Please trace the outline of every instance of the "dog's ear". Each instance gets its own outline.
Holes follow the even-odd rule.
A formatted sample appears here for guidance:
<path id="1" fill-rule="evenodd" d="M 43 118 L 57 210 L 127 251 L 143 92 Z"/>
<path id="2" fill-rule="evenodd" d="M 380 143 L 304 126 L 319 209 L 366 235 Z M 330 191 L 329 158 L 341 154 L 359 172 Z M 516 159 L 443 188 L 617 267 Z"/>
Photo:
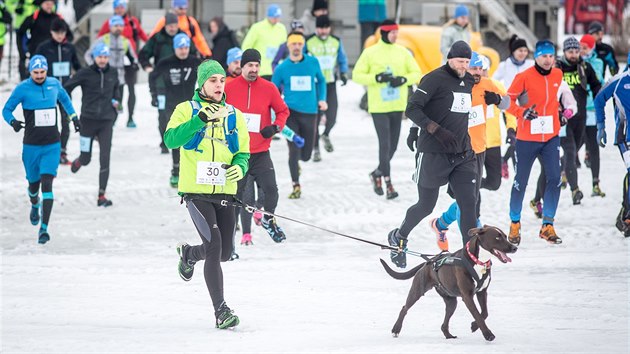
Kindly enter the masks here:
<path id="1" fill-rule="evenodd" d="M 483 234 L 485 231 L 485 226 L 482 228 L 473 228 L 468 231 L 468 235 L 472 237 L 473 236 Z"/>

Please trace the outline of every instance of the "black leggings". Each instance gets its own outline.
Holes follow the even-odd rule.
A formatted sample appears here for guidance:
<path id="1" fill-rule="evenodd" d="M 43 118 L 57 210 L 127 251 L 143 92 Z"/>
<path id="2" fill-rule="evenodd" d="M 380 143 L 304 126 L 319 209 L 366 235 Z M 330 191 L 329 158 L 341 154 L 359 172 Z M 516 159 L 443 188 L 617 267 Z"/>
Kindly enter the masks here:
<path id="1" fill-rule="evenodd" d="M 501 184 L 501 167 L 502 161 L 501 150 L 500 145 L 496 147 L 488 148 L 485 153 L 485 159 L 484 163 L 485 169 L 485 178 L 482 179 L 481 184 L 481 188 L 493 191 L 498 190 Z"/>
<path id="2" fill-rule="evenodd" d="M 287 141 L 289 149 L 289 167 L 292 180 L 295 184 L 299 184 L 299 160 L 306 161 L 310 160 L 313 149 L 316 136 L 317 120 L 317 115 L 298 112 L 290 109 L 290 116 L 285 125 L 290 128 L 298 135 L 304 138 L 304 145 L 301 149 L 296 147 L 291 141 Z"/>
<path id="3" fill-rule="evenodd" d="M 137 71 L 132 68 L 134 67 L 125 67 L 125 83 L 128 88 L 129 92 L 127 107 L 128 112 L 129 116 L 129 120 L 132 120 L 134 112 L 136 100 L 135 89 L 135 85 L 137 81 Z M 124 88 L 121 84 L 120 89 L 121 99 L 123 96 Z"/>
<path id="4" fill-rule="evenodd" d="M 379 164 L 377 168 L 373 173 L 377 176 L 381 176 L 390 177 L 390 162 L 393 157 L 398 145 L 400 135 L 402 118 L 402 112 L 389 112 L 387 113 L 372 113 L 373 120 L 377 135 L 379 144 Z"/>
<path id="5" fill-rule="evenodd" d="M 578 189 L 578 178 L 576 162 L 577 152 L 578 147 L 582 144 L 585 132 L 585 117 L 575 118 L 569 120 L 566 126 L 566 137 L 561 139 L 561 145 L 564 151 L 564 170 L 566 174 L 566 177 L 572 191 Z"/>
<path id="6" fill-rule="evenodd" d="M 325 111 L 320 111 L 318 114 L 318 119 L 316 133 L 317 135 L 315 143 L 315 146 L 318 150 L 319 146 L 319 140 L 320 136 L 319 129 L 319 125 L 322 117 L 325 113 L 326 118 L 325 129 L 323 135 L 328 136 L 336 123 L 338 107 L 338 100 L 336 90 L 336 82 L 327 84 L 327 101 L 328 109 Z"/>
<path id="7" fill-rule="evenodd" d="M 62 154 L 66 152 L 67 143 L 69 139 L 70 133 L 69 123 L 67 114 L 63 108 L 61 104 L 59 104 L 60 113 L 61 119 L 60 118 L 61 132 L 60 138 L 61 144 L 61 148 Z"/>
<path id="8" fill-rule="evenodd" d="M 81 153 L 79 159 L 81 165 L 86 166 L 91 162 L 92 152 L 92 146 L 95 138 L 97 137 L 100 149 L 99 194 L 104 194 L 107 186 L 110 170 L 110 158 L 113 133 L 113 120 L 92 120 L 83 118 L 81 130 Z"/>
<path id="9" fill-rule="evenodd" d="M 599 146 L 597 142 L 597 126 L 586 126 L 585 131 L 585 137 L 584 141 L 586 145 L 586 150 L 588 151 L 593 184 L 599 183 L 600 163 L 600 155 Z"/>
<path id="10" fill-rule="evenodd" d="M 249 168 L 246 178 L 242 179 L 239 188 L 244 202 L 249 205 L 254 205 L 255 193 L 254 182 L 262 189 L 264 196 L 262 203 L 266 212 L 274 213 L 279 199 L 274 167 L 268 150 L 264 152 L 251 154 L 249 161 Z M 240 212 L 243 233 L 251 233 L 251 222 L 252 214 L 242 208 Z"/>
<path id="11" fill-rule="evenodd" d="M 162 147 L 166 147 L 164 140 L 164 134 L 166 130 L 169 121 L 174 109 L 166 110 L 158 110 L 158 121 L 159 125 L 158 126 L 160 134 L 161 141 L 160 146 Z M 172 157 L 173 169 L 178 171 L 179 167 L 180 159 L 180 152 L 179 148 L 171 150 Z"/>
<path id="12" fill-rule="evenodd" d="M 223 281 L 223 275 L 220 262 L 225 262 L 230 259 L 234 246 L 233 238 L 235 231 L 235 213 L 233 207 L 224 207 L 210 201 L 186 197 L 186 204 L 196 229 L 202 240 L 202 244 L 188 248 L 184 258 L 193 262 L 204 260 L 204 277 L 215 311 L 216 311 L 224 300 Z M 216 195 L 218 200 L 225 199 L 233 202 L 233 196 Z"/>

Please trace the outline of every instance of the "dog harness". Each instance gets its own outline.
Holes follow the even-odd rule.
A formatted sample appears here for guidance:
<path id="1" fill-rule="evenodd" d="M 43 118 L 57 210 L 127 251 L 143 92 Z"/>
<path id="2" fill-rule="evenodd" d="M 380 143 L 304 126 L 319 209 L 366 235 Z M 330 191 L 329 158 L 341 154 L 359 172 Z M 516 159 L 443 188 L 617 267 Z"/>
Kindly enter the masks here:
<path id="1" fill-rule="evenodd" d="M 437 274 L 441 267 L 445 265 L 452 266 L 457 266 L 465 268 L 466 270 L 476 283 L 475 293 L 479 292 L 486 288 L 489 284 L 490 270 L 492 264 L 491 260 L 484 262 L 479 261 L 479 259 L 470 252 L 469 247 L 470 241 L 466 245 L 465 249 L 472 261 L 477 265 L 483 266 L 482 272 L 482 277 L 479 276 L 473 265 L 462 257 L 458 257 L 450 253 L 444 253 L 437 258 L 432 265 L 433 269 Z M 452 297 L 456 297 L 457 296 L 448 291 L 446 287 L 441 282 L 438 276 L 436 276 L 438 283 L 438 289 Z"/>

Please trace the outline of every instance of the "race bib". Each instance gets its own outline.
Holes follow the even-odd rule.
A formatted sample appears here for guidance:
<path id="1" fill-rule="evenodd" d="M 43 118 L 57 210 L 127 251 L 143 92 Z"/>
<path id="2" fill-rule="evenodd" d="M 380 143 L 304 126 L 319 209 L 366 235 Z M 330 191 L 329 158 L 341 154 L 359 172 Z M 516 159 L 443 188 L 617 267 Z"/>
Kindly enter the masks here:
<path id="1" fill-rule="evenodd" d="M 35 127 L 48 127 L 56 125 L 56 108 L 51 108 L 49 109 L 39 109 L 34 111 L 35 117 Z"/>
<path id="2" fill-rule="evenodd" d="M 469 128 L 472 127 L 480 125 L 485 123 L 484 112 L 483 105 L 475 105 L 477 106 L 472 107 L 469 113 L 469 117 L 468 126 Z"/>
<path id="3" fill-rule="evenodd" d="M 630 151 L 626 151 L 622 154 L 624 162 L 627 169 L 630 169 Z"/>
<path id="4" fill-rule="evenodd" d="M 594 111 L 587 111 L 586 126 L 595 126 L 597 125 L 596 114 Z"/>
<path id="5" fill-rule="evenodd" d="M 165 95 L 159 95 L 157 96 L 158 106 L 158 110 L 164 110 L 165 108 L 165 99 L 166 101 Z"/>
<path id="6" fill-rule="evenodd" d="M 537 118 L 532 120 L 531 119 L 530 134 L 553 134 L 553 116 L 541 116 Z"/>
<path id="7" fill-rule="evenodd" d="M 451 112 L 462 113 L 469 113 L 471 109 L 471 94 L 466 93 L 453 92 L 453 102 L 451 108 Z"/>
<path id="8" fill-rule="evenodd" d="M 62 77 L 69 76 L 70 74 L 70 63 L 68 62 L 55 62 L 53 63 L 52 64 L 52 72 L 54 77 Z"/>
<path id="9" fill-rule="evenodd" d="M 488 105 L 486 109 L 486 113 L 485 118 L 487 119 L 494 118 L 495 108 L 494 110 L 495 106 L 493 105 Z"/>
<path id="10" fill-rule="evenodd" d="M 266 58 L 272 60 L 274 59 L 277 53 L 278 49 L 278 47 L 267 47 L 266 52 Z"/>
<path id="11" fill-rule="evenodd" d="M 320 56 L 322 57 L 317 57 L 318 60 L 322 71 L 327 70 L 331 70 L 334 68 L 335 64 L 335 57 L 331 56 Z"/>
<path id="12" fill-rule="evenodd" d="M 388 86 L 381 89 L 381 97 L 384 102 L 393 101 L 398 100 L 400 97 L 400 90 L 398 87 L 394 88 L 388 85 Z"/>
<path id="13" fill-rule="evenodd" d="M 309 76 L 291 76 L 290 81 L 290 82 L 291 91 L 311 91 L 312 87 L 311 84 L 312 78 Z"/>
<path id="14" fill-rule="evenodd" d="M 247 113 L 243 113 L 245 119 L 247 123 L 247 127 L 249 132 L 255 133 L 259 133 L 260 131 L 261 115 L 259 114 Z"/>
<path id="15" fill-rule="evenodd" d="M 80 136 L 80 152 L 90 152 L 91 148 L 91 142 L 92 138 L 90 137 Z"/>
<path id="16" fill-rule="evenodd" d="M 566 137 L 566 125 L 561 127 L 559 133 L 559 137 Z"/>
<path id="17" fill-rule="evenodd" d="M 197 164 L 197 168 L 196 183 L 204 185 L 218 185 L 222 186 L 225 185 L 226 179 L 226 170 L 221 167 L 222 163 L 214 162 L 199 161 Z"/>

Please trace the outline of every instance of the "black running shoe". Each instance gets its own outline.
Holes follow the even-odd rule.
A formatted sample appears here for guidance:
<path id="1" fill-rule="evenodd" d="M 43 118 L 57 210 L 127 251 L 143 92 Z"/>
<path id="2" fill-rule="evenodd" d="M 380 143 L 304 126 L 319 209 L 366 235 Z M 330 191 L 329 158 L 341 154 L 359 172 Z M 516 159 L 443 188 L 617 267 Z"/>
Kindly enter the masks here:
<path id="1" fill-rule="evenodd" d="M 235 315 L 233 311 L 227 306 L 225 302 L 223 302 L 215 313 L 216 321 L 216 328 L 225 329 L 237 326 L 240 322 L 238 316 Z"/>
<path id="2" fill-rule="evenodd" d="M 181 243 L 177 245 L 177 252 L 179 256 L 178 271 L 181 278 L 185 281 L 190 281 L 193 275 L 195 262 L 191 262 L 190 260 L 185 259 L 186 251 L 191 246 L 186 243 Z"/>
<path id="3" fill-rule="evenodd" d="M 572 191 L 572 197 L 573 205 L 577 205 L 581 204 L 581 200 L 583 199 L 583 193 L 578 189 Z"/>
<path id="4" fill-rule="evenodd" d="M 406 266 L 407 239 L 401 236 L 398 227 L 388 234 L 388 242 L 390 246 L 399 248 L 397 252 L 392 250 L 390 254 L 391 260 L 397 267 L 401 268 L 405 268 Z"/>
<path id="5" fill-rule="evenodd" d="M 386 199 L 388 199 L 389 200 L 397 198 L 399 196 L 398 192 L 396 192 L 391 183 L 387 184 L 386 185 L 386 192 L 387 190 Z"/>
<path id="6" fill-rule="evenodd" d="M 47 243 L 50 239 L 50 236 L 46 229 L 40 229 L 39 231 L 38 242 L 39 244 L 43 244 Z"/>
<path id="7" fill-rule="evenodd" d="M 38 204 L 32 205 L 29 218 L 32 225 L 36 225 L 39 223 L 40 219 L 40 205 L 38 201 Z"/>
<path id="8" fill-rule="evenodd" d="M 113 202 L 105 197 L 106 196 L 99 196 L 98 200 L 97 201 L 97 206 L 99 207 L 103 206 L 104 207 L 108 207 L 113 205 Z"/>
<path id="9" fill-rule="evenodd" d="M 277 224 L 275 218 L 268 219 L 264 216 L 261 221 L 261 225 L 267 232 L 274 242 L 279 243 L 286 240 L 286 236 L 283 230 Z"/>
<path id="10" fill-rule="evenodd" d="M 373 188 L 374 192 L 378 195 L 380 196 L 384 195 L 384 192 L 382 186 L 382 180 L 381 176 L 377 176 L 373 171 L 369 175 Z"/>
<path id="11" fill-rule="evenodd" d="M 71 164 L 71 171 L 72 173 L 76 173 L 80 168 L 81 166 L 81 162 L 80 164 L 79 158 L 76 158 Z"/>

